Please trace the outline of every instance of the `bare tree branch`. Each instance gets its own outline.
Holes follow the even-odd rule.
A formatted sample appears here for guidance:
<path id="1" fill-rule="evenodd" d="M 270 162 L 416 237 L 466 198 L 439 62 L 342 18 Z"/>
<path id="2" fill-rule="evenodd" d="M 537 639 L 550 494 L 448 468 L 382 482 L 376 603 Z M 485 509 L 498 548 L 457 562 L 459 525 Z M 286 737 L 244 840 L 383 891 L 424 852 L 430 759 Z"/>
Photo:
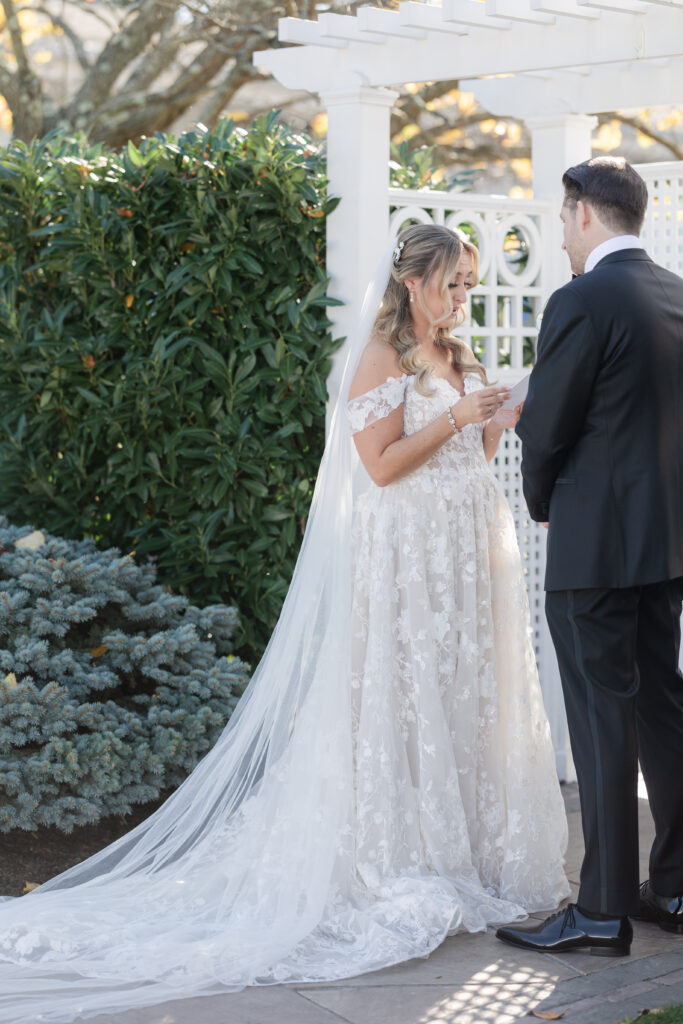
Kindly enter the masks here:
<path id="1" fill-rule="evenodd" d="M 17 93 L 18 85 L 17 76 L 12 74 L 4 68 L 0 66 L 0 94 L 3 95 L 10 109 L 15 108 L 17 101 Z"/>
<path id="2" fill-rule="evenodd" d="M 242 85 L 251 80 L 261 77 L 251 63 L 251 53 L 247 53 L 230 69 L 225 77 L 214 89 L 202 109 L 199 120 L 210 128 L 214 126 L 234 95 Z"/>
<path id="3" fill-rule="evenodd" d="M 223 51 L 217 47 L 213 37 L 201 52 L 177 77 L 172 87 L 166 90 L 166 94 L 170 100 L 183 93 L 207 86 L 224 65 L 226 57 Z"/>
<path id="4" fill-rule="evenodd" d="M 667 148 L 677 160 L 683 160 L 683 147 L 679 146 L 670 138 L 652 128 L 639 119 L 616 112 L 605 118 L 606 121 L 613 119 L 637 129 L 640 133 Z"/>
<path id="5" fill-rule="evenodd" d="M 97 109 L 108 97 L 116 81 L 131 61 L 144 51 L 150 39 L 172 15 L 167 5 L 155 0 L 142 0 L 135 17 L 110 38 L 65 113 L 76 125 L 87 122 L 85 115 Z"/>
<path id="6" fill-rule="evenodd" d="M 73 47 L 75 55 L 81 67 L 86 71 L 90 70 L 91 64 L 87 56 L 82 40 L 70 25 L 64 19 L 40 5 L 34 6 L 25 6 L 17 9 L 17 14 L 23 11 L 37 12 L 43 14 L 50 22 L 54 26 L 60 29 L 69 40 Z"/>
<path id="7" fill-rule="evenodd" d="M 112 33 L 119 30 L 121 22 L 120 20 L 110 20 L 96 7 L 92 4 L 91 0 L 62 0 L 62 2 L 78 8 L 89 16 L 98 20 Z M 110 9 L 115 5 L 111 3 L 104 5 Z"/>
<path id="8" fill-rule="evenodd" d="M 12 110 L 15 133 L 23 138 L 30 138 L 40 133 L 42 125 L 42 88 L 39 78 L 30 65 L 16 11 L 11 0 L 1 0 L 12 49 L 17 65 L 17 71 L 12 81 L 16 84 L 15 94 L 17 101 Z"/>
<path id="9" fill-rule="evenodd" d="M 318 0 L 99 0 L 60 0 L 64 6 L 52 13 L 53 0 L 0 0 L 8 21 L 3 36 L 9 40 L 16 59 L 16 69 L 0 68 L 0 89 L 12 111 L 16 135 L 26 138 L 58 125 L 86 131 L 92 138 L 114 146 L 173 127 L 192 105 L 200 102 L 199 119 L 212 126 L 242 86 L 261 76 L 250 63 L 254 50 L 280 46 L 276 24 L 282 16 L 318 18 Z M 479 106 L 465 115 L 447 94 L 460 87 L 457 80 L 431 82 L 401 96 L 391 116 L 392 138 L 410 125 L 409 152 L 426 144 L 434 146 L 433 161 L 454 167 L 530 157 L 527 134 L 518 131 L 504 140 L 477 130 L 488 119 L 519 125 L 516 118 L 494 118 Z M 65 34 L 85 77 L 61 110 L 55 111 L 48 95 L 40 95 L 40 84 L 15 15 L 26 8 L 48 19 Z M 644 120 L 617 113 L 605 114 L 600 120 L 615 119 L 639 131 L 668 150 L 676 159 L 683 159 L 683 148 L 674 134 L 657 131 Z M 88 60 L 87 42 L 92 25 L 85 14 L 107 26 L 107 37 L 97 61 Z M 323 7 L 341 13 L 352 13 L 369 0 L 329 0 Z M 307 93 L 288 94 L 283 103 L 285 111 L 308 97 Z M 383 9 L 396 9 L 400 0 L 370 0 Z M 460 133 L 453 145 L 440 142 L 453 129 Z M 250 117 L 263 112 L 249 104 Z"/>
<path id="10" fill-rule="evenodd" d="M 150 89 L 162 73 L 169 68 L 186 41 L 184 36 L 179 32 L 166 35 L 162 32 L 161 37 L 150 53 L 146 54 L 139 59 L 131 74 L 122 86 L 121 92 L 128 94 Z"/>

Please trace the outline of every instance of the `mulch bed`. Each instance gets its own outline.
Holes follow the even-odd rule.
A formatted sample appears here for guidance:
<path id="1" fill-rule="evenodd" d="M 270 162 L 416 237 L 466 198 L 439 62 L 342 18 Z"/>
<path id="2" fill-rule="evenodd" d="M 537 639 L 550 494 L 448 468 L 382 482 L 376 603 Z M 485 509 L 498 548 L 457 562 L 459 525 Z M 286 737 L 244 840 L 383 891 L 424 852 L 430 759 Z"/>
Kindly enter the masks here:
<path id="1" fill-rule="evenodd" d="M 129 816 L 116 815 L 100 820 L 97 824 L 77 827 L 69 835 L 53 827 L 40 828 L 33 832 L 14 830 L 9 833 L 0 833 L 0 895 L 20 896 L 23 892 L 26 883 L 41 883 L 94 854 L 132 829 L 156 810 L 164 800 L 135 807 Z"/>

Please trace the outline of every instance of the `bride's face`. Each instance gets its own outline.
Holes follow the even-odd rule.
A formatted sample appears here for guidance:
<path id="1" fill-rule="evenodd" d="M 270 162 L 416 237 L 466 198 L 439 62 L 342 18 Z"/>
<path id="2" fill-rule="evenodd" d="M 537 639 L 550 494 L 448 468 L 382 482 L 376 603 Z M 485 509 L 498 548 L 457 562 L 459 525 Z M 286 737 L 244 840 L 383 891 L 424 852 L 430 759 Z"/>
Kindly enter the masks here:
<path id="1" fill-rule="evenodd" d="M 443 281 L 440 275 L 435 274 L 422 289 L 422 298 L 432 320 L 440 327 L 451 328 L 455 326 L 461 307 L 465 304 L 467 295 L 467 288 L 473 285 L 473 269 L 471 255 L 464 250 L 458 263 L 456 272 L 447 283 L 447 302 L 449 311 L 444 317 L 444 297 L 442 291 Z"/>

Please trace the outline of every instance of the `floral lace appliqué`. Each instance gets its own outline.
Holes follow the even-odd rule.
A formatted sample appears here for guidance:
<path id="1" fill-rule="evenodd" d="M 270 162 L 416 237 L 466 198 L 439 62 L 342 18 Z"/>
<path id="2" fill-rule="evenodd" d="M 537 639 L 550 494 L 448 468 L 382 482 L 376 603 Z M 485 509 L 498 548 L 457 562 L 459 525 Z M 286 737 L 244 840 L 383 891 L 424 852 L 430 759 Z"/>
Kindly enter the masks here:
<path id="1" fill-rule="evenodd" d="M 369 391 L 347 402 L 347 413 L 352 434 L 361 431 L 371 424 L 387 416 L 403 403 L 408 377 L 404 375 L 399 377 L 390 377 L 385 381 Z"/>

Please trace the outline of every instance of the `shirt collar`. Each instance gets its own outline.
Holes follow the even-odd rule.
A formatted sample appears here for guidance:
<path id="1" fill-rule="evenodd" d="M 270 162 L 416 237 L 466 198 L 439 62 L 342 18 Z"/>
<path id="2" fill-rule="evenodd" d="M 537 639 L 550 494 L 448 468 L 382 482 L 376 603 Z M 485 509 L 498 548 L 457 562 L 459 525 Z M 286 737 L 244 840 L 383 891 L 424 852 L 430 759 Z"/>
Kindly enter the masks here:
<path id="1" fill-rule="evenodd" d="M 612 237 L 604 241 L 595 247 L 587 257 L 584 272 L 587 273 L 594 269 L 598 262 L 606 256 L 615 252 L 633 248 L 642 249 L 643 245 L 638 236 L 627 234 Z"/>

